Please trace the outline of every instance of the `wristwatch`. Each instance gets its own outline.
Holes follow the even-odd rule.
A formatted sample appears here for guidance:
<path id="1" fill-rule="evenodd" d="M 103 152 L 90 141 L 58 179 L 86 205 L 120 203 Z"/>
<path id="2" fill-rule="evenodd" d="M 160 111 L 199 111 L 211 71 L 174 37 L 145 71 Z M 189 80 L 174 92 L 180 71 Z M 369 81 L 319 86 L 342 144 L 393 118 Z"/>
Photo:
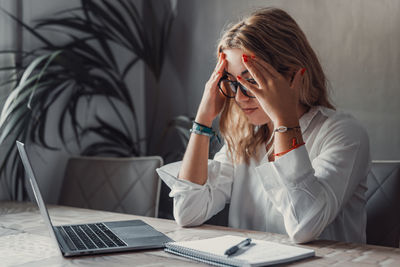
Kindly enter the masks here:
<path id="1" fill-rule="evenodd" d="M 300 129 L 300 126 L 290 127 L 283 126 L 279 126 L 273 130 L 275 131 L 273 132 L 277 132 L 282 133 L 286 132 L 290 130 Z"/>

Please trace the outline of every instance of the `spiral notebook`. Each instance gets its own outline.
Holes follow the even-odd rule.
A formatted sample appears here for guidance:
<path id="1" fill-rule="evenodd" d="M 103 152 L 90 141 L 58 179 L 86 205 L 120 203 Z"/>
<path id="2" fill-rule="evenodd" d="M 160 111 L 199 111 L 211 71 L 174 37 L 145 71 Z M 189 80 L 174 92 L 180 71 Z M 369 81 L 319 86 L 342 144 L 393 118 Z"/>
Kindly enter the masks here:
<path id="1" fill-rule="evenodd" d="M 176 242 L 170 242 L 165 244 L 165 251 L 171 253 L 188 258 L 213 265 L 220 266 L 263 266 L 290 262 L 309 257 L 315 256 L 315 250 L 300 247 L 285 245 L 273 242 L 261 240 L 252 240 L 251 244 L 245 247 L 241 248 L 234 255 L 228 256 L 224 255 L 224 252 L 229 248 L 244 240 L 246 238 L 240 236 L 226 235 L 224 236 L 200 240 Z"/>

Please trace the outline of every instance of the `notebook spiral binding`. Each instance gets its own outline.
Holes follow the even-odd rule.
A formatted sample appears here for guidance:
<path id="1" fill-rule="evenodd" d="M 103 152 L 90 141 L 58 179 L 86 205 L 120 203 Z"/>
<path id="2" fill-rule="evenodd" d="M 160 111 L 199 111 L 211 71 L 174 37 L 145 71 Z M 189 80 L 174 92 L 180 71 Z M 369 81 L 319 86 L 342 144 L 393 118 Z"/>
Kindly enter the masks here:
<path id="1" fill-rule="evenodd" d="M 202 254 L 199 254 L 196 250 L 175 245 L 166 243 L 166 249 L 165 247 L 164 251 L 181 256 L 194 260 L 209 264 L 216 266 L 226 267 L 227 266 L 246 266 L 246 262 L 244 262 L 240 260 L 235 259 L 226 257 L 222 257 L 218 255 L 203 252 Z"/>

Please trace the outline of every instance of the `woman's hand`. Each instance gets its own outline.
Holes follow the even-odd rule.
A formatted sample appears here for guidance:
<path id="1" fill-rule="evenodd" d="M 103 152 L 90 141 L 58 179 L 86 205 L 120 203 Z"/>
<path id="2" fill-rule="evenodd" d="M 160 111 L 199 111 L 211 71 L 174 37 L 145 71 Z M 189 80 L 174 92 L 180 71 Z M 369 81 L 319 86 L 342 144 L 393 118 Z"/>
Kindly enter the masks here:
<path id="1" fill-rule="evenodd" d="M 289 124 L 298 121 L 297 110 L 299 102 L 299 91 L 302 85 L 303 76 L 305 68 L 300 69 L 297 71 L 291 84 L 289 82 L 285 77 L 278 72 L 269 64 L 263 60 L 245 55 L 243 55 L 242 61 L 245 66 L 257 84 L 253 84 L 239 76 L 237 76 L 237 80 L 248 89 L 257 99 L 263 109 L 275 124 L 276 125 L 280 123 L 288 123 L 288 126 L 293 126 Z"/>
<path id="2" fill-rule="evenodd" d="M 225 55 L 224 53 L 220 53 L 218 62 L 215 69 L 207 83 L 206 83 L 202 98 L 198 110 L 196 118 L 196 122 L 203 124 L 207 126 L 211 127 L 213 121 L 218 115 L 221 111 L 223 107 L 225 101 L 225 97 L 219 93 L 218 83 L 222 76 L 226 65 Z"/>

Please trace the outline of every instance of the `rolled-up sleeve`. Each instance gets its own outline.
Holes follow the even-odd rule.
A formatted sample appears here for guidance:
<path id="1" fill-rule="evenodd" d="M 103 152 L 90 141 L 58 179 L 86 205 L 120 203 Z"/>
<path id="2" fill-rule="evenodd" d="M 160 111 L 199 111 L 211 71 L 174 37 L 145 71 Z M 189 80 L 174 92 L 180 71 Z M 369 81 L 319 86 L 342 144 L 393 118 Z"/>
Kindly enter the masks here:
<path id="1" fill-rule="evenodd" d="M 273 162 L 265 162 L 256 168 L 259 177 L 267 195 L 284 218 L 285 226 L 287 232 L 294 242 L 301 243 L 310 241 L 318 237 L 321 233 L 335 218 L 338 213 L 354 193 L 355 189 L 366 176 L 368 172 L 370 163 L 369 150 L 369 141 L 364 129 L 352 117 L 342 120 L 328 120 L 319 134 L 320 138 L 318 155 L 311 162 L 307 149 L 303 146 L 291 151 Z"/>
<path id="2" fill-rule="evenodd" d="M 233 166 L 227 159 L 224 154 L 226 150 L 224 147 L 215 156 L 213 160 L 208 160 L 208 173 L 207 182 L 203 185 L 196 184 L 184 179 L 179 179 L 178 176 L 182 161 L 169 164 L 157 169 L 158 174 L 171 190 L 169 196 L 174 198 L 174 217 L 177 223 L 182 226 L 194 226 L 202 224 L 223 209 L 226 203 L 229 203 L 231 194 L 233 177 Z"/>

